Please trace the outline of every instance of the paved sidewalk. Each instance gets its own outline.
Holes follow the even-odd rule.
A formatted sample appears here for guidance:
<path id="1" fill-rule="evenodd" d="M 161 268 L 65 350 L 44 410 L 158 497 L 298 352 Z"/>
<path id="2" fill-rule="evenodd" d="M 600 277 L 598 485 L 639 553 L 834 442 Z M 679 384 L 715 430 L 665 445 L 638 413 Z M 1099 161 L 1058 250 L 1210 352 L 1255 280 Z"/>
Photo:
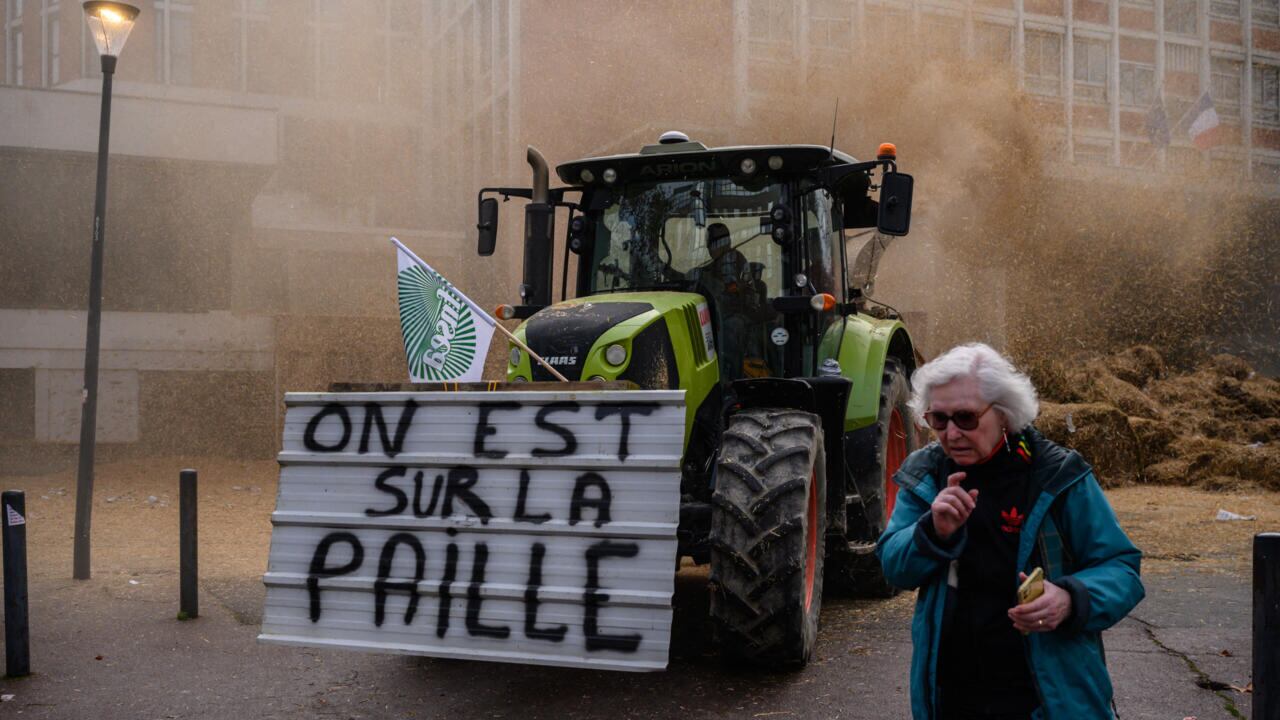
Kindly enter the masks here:
<path id="1" fill-rule="evenodd" d="M 380 717 L 453 718 L 724 717 L 907 718 L 910 593 L 889 601 L 830 601 L 825 609 L 817 661 L 801 673 L 774 675 L 730 672 L 721 666 L 710 643 L 704 577 L 687 570 L 679 576 L 673 662 L 666 673 L 641 675 L 479 663 L 264 646 L 255 642 L 264 594 L 258 578 L 212 577 L 202 581 L 202 617 L 192 622 L 177 622 L 177 574 L 98 574 L 91 581 L 45 580 L 32 586 L 32 677 L 0 680 L 0 693 L 15 696 L 0 706 L 0 717 L 43 718 L 369 718 Z M 1121 719 L 1248 718 L 1250 697 L 1230 690 L 1203 690 L 1196 682 L 1246 685 L 1250 670 L 1250 587 L 1238 577 L 1189 571 L 1145 577 L 1149 595 L 1136 612 L 1105 636 Z"/>

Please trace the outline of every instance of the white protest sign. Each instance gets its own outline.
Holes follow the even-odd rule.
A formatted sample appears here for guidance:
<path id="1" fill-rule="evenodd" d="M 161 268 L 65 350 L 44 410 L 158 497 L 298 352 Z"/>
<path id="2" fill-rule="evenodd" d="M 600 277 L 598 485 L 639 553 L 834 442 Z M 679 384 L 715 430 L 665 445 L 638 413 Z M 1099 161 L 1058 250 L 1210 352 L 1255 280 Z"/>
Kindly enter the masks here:
<path id="1" fill-rule="evenodd" d="M 267 595 L 261 639 L 265 642 L 471 659 L 637 671 L 664 669 L 669 646 L 685 414 L 683 391 L 288 393 L 278 499 L 266 577 Z"/>

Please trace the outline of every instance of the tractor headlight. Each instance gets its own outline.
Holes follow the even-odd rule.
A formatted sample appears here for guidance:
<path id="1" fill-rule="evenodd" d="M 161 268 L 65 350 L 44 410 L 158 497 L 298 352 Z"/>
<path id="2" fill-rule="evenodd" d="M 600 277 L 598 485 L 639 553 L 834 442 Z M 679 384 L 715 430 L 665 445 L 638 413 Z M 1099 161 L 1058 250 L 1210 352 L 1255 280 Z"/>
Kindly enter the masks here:
<path id="1" fill-rule="evenodd" d="M 606 349 L 605 354 L 606 361 L 612 365 L 619 366 L 623 364 L 626 360 L 627 356 L 626 348 L 620 344 L 613 344 Z"/>
<path id="2" fill-rule="evenodd" d="M 614 183 L 617 178 L 617 171 L 613 168 L 606 168 L 601 175 L 605 183 L 610 184 Z"/>
<path id="3" fill-rule="evenodd" d="M 520 349 L 517 347 L 512 347 L 510 351 L 510 364 L 514 367 L 519 367 L 522 361 L 522 355 Z"/>
<path id="4" fill-rule="evenodd" d="M 590 169 L 584 168 L 580 173 L 580 178 L 583 183 L 591 184 L 594 180 L 594 175 Z"/>
<path id="5" fill-rule="evenodd" d="M 780 170 L 783 166 L 783 158 L 778 155 L 773 155 L 768 158 L 768 165 L 771 170 Z"/>
<path id="6" fill-rule="evenodd" d="M 742 174 L 749 175 L 753 174 L 757 170 L 757 165 L 755 160 L 751 158 L 743 158 L 740 163 L 740 169 Z"/>

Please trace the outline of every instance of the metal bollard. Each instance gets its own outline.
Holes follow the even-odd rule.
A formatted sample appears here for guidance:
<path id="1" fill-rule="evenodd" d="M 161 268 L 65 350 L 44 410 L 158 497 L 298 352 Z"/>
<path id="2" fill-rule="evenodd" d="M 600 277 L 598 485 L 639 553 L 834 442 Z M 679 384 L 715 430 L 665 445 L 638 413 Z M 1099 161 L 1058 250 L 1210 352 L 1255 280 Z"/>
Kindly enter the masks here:
<path id="1" fill-rule="evenodd" d="M 1280 655 L 1276 649 L 1280 647 L 1280 533 L 1262 533 L 1255 536 L 1253 562 L 1254 577 L 1253 592 L 1253 720 L 1280 720 Z"/>
<path id="2" fill-rule="evenodd" d="M 177 619 L 186 620 L 198 617 L 198 555 L 197 532 L 197 472 L 193 469 L 185 469 L 180 472 L 180 611 Z"/>
<path id="3" fill-rule="evenodd" d="M 0 497 L 0 502 L 3 506 L 2 530 L 5 634 L 6 674 L 9 678 L 30 675 L 28 605 L 27 561 L 25 527 L 26 523 L 24 493 L 20 491 L 5 491 Z"/>

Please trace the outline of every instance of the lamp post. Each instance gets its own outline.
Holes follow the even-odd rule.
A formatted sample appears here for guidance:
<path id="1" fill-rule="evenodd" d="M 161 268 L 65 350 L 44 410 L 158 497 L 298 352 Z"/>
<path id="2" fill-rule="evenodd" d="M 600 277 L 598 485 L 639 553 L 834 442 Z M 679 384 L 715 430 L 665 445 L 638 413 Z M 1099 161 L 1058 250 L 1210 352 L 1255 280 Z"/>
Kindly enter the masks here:
<path id="1" fill-rule="evenodd" d="M 92 505 L 100 333 L 109 128 L 112 78 L 118 59 L 140 9 L 124 3 L 91 0 L 82 4 L 86 19 L 100 55 L 103 80 L 95 204 L 92 232 L 91 270 L 80 438 L 76 504 L 73 578 L 87 580 L 90 576 L 90 524 Z"/>

